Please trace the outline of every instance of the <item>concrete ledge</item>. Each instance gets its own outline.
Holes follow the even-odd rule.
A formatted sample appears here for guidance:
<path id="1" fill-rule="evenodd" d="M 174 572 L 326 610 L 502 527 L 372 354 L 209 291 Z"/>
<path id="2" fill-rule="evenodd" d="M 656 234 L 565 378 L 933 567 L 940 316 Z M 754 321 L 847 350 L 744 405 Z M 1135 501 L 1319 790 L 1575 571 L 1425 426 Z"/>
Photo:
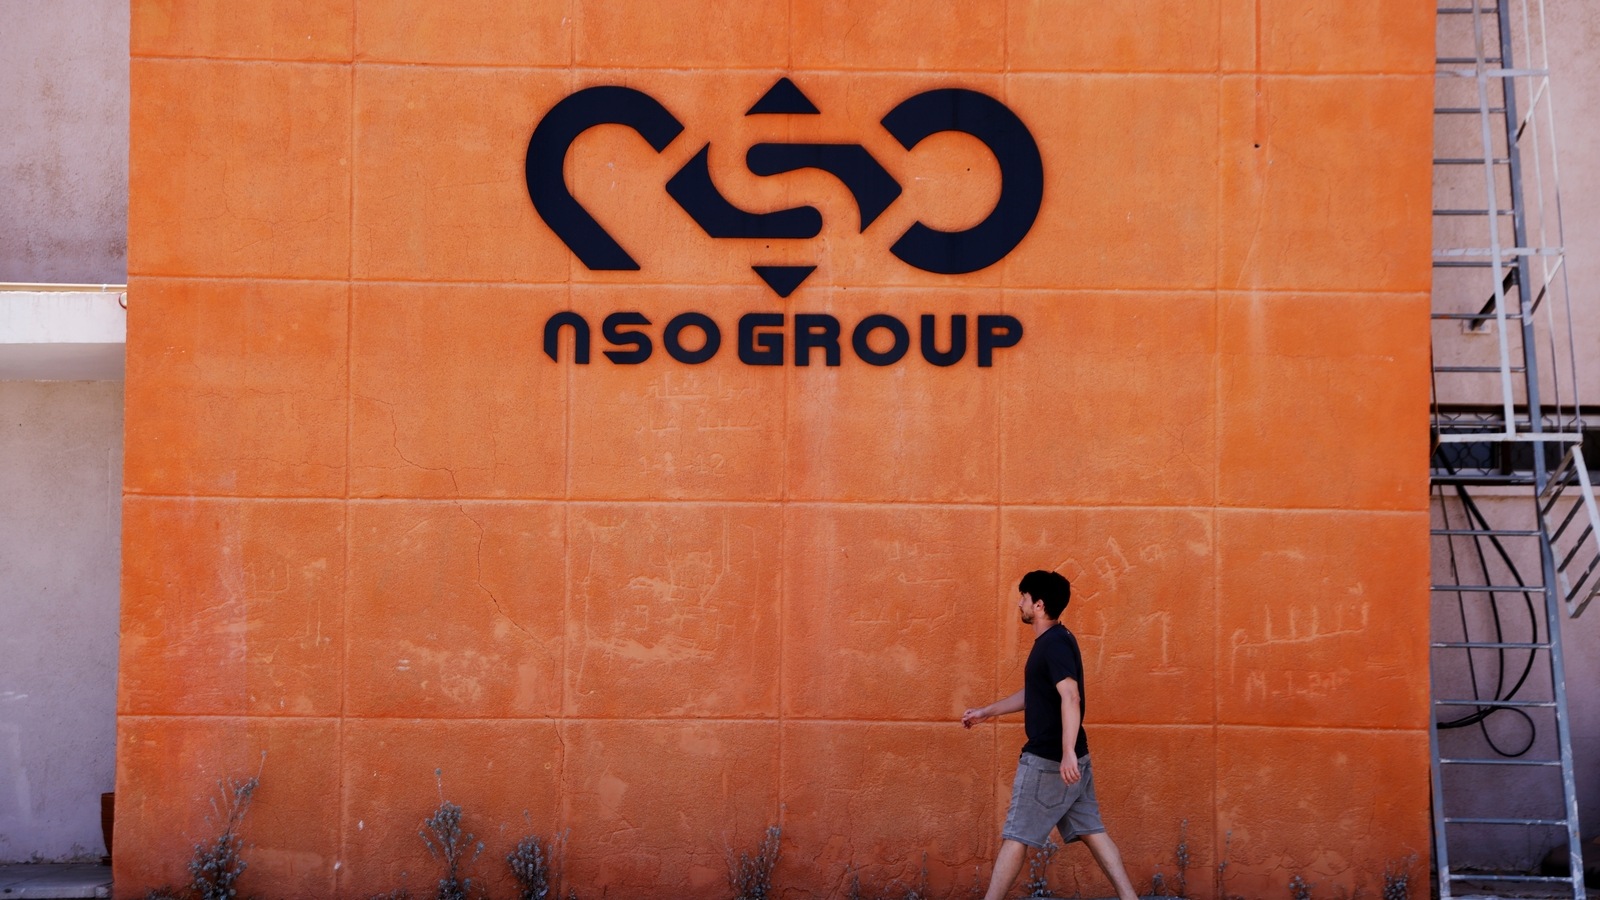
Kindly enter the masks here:
<path id="1" fill-rule="evenodd" d="M 65 898 L 72 900 L 87 900 L 91 898 L 109 898 L 112 880 L 109 866 L 90 864 L 12 864 L 0 866 L 0 898 L 7 900 L 15 898 Z"/>
<path id="2" fill-rule="evenodd" d="M 47 380 L 52 381 L 123 380 L 125 373 L 126 310 L 123 306 L 127 291 L 119 286 L 109 286 L 104 290 L 84 289 L 62 290 L 0 290 L 0 380 Z"/>

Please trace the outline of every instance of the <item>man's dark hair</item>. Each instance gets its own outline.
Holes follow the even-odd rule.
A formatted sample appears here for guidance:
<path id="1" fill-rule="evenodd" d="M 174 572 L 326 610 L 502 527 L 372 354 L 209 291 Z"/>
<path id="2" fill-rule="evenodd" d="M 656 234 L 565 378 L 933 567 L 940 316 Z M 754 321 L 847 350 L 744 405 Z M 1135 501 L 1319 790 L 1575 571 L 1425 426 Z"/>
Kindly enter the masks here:
<path id="1" fill-rule="evenodd" d="M 1069 603 L 1071 590 L 1070 583 L 1067 578 L 1054 571 L 1036 570 L 1025 574 L 1019 583 L 1019 592 L 1028 595 L 1035 600 L 1043 602 L 1047 616 L 1051 619 L 1059 619 Z"/>

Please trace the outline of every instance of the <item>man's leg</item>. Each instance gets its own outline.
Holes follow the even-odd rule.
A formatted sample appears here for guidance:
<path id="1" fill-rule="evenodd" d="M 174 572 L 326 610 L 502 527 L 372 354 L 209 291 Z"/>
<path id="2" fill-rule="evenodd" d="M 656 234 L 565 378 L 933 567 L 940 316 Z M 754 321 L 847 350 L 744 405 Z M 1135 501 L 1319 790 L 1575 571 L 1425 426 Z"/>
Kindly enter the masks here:
<path id="1" fill-rule="evenodd" d="M 1016 880 L 1025 857 L 1026 845 L 1018 841 L 1005 839 L 996 858 L 991 880 L 985 900 L 1002 900 Z"/>
<path id="2" fill-rule="evenodd" d="M 1137 900 L 1137 895 L 1126 872 L 1119 853 L 1115 845 L 1105 832 L 1078 836 L 1088 848 L 1099 866 L 1113 885 L 1120 900 Z"/>

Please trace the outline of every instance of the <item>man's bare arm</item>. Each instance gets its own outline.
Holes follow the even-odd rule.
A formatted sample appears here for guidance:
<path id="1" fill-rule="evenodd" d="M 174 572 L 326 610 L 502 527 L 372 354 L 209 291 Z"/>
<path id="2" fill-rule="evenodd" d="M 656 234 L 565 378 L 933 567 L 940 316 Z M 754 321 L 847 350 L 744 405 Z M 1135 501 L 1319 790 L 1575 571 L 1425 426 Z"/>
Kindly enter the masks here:
<path id="1" fill-rule="evenodd" d="M 1081 723 L 1079 686 L 1077 680 L 1069 677 L 1057 682 L 1057 688 L 1062 700 L 1063 746 L 1062 762 L 1060 769 L 1062 777 L 1067 784 L 1076 784 L 1081 778 L 1081 772 L 1076 757 L 1075 748 Z"/>
<path id="2" fill-rule="evenodd" d="M 1012 695 L 996 701 L 988 706 L 966 710 L 961 719 L 962 727 L 969 728 L 988 720 L 1003 715 L 1022 711 L 1024 707 L 1024 690 L 1019 690 Z"/>

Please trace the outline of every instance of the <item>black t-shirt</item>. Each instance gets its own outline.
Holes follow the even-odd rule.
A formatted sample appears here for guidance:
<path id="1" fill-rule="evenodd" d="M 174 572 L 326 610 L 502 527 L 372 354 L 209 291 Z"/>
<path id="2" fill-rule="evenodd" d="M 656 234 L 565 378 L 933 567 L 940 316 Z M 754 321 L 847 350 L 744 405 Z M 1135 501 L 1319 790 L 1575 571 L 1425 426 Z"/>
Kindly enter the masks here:
<path id="1" fill-rule="evenodd" d="M 1061 696 L 1056 686 L 1062 680 L 1070 677 L 1078 682 L 1080 725 L 1076 737 L 1075 756 L 1082 757 L 1089 753 L 1083 717 L 1086 706 L 1086 695 L 1081 654 L 1075 637 L 1059 622 L 1037 636 L 1025 666 L 1025 729 L 1028 740 L 1021 751 L 1059 762 L 1063 758 Z"/>

